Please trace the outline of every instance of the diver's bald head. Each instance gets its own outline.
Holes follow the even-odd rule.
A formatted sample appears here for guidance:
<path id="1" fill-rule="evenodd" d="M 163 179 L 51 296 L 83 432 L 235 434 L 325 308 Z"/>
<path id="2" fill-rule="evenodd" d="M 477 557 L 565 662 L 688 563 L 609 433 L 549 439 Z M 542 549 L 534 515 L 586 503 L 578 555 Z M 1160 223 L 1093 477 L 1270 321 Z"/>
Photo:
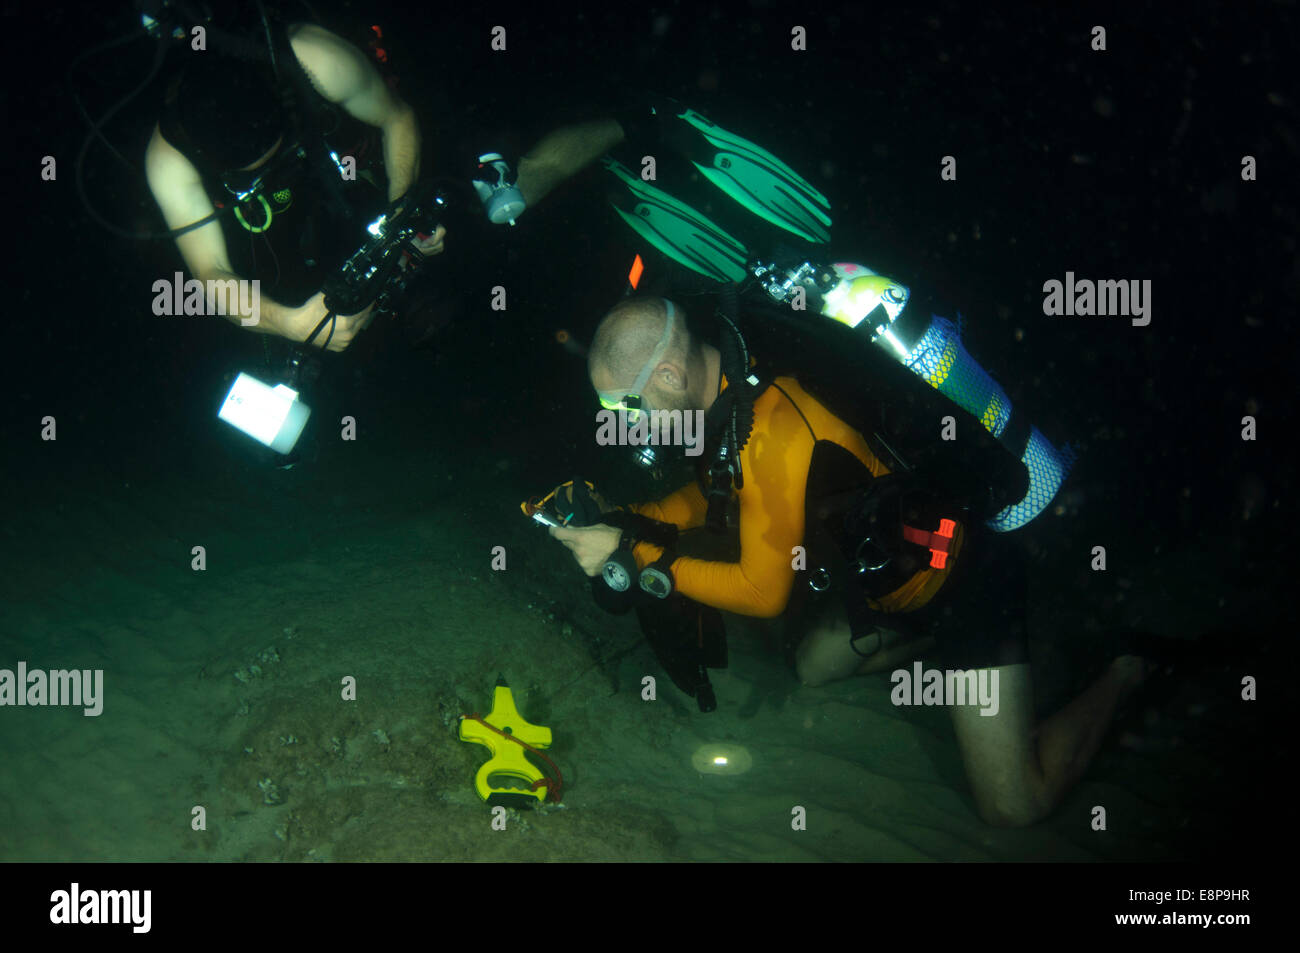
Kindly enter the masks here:
<path id="1" fill-rule="evenodd" d="M 599 324 L 589 350 L 588 367 L 591 381 L 597 392 L 612 397 L 639 387 L 642 406 L 657 411 L 708 409 L 717 395 L 720 381 L 720 360 L 717 350 L 689 331 L 682 309 L 664 298 L 627 298 L 614 307 Z"/>
<path id="2" fill-rule="evenodd" d="M 614 391 L 631 387 L 647 362 L 651 359 L 664 333 L 668 320 L 668 302 L 662 297 L 624 299 L 611 310 L 598 326 L 589 350 L 588 365 L 591 381 L 598 391 Z M 659 364 L 684 364 L 691 345 L 690 336 L 681 319 L 680 309 L 674 308 L 675 318 L 673 330 Z"/>

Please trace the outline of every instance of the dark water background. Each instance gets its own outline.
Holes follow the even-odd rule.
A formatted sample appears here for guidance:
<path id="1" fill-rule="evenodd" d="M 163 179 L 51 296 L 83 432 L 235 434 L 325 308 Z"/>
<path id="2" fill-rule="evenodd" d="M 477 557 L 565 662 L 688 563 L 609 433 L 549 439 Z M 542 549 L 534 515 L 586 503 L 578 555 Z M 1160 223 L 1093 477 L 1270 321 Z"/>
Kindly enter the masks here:
<path id="1" fill-rule="evenodd" d="M 813 53 L 789 53 L 787 16 L 779 6 L 756 5 L 746 14 L 665 5 L 635 16 L 596 9 L 565 17 L 525 9 L 509 15 L 511 51 L 499 56 L 463 39 L 490 25 L 486 15 L 456 6 L 429 17 L 380 4 L 322 14 L 352 37 L 371 20 L 385 24 L 401 86 L 426 128 L 426 165 L 455 175 L 484 147 L 516 154 L 557 122 L 597 113 L 623 90 L 647 89 L 673 95 L 774 150 L 821 185 L 835 207 L 834 251 L 938 294 L 970 317 L 970 346 L 1048 433 L 1082 446 L 1081 476 L 1094 494 L 1137 484 L 1145 491 L 1124 518 L 1145 517 L 1184 541 L 1232 525 L 1243 493 L 1266 509 L 1289 474 L 1267 459 L 1291 394 L 1283 342 L 1296 292 L 1295 210 L 1280 179 L 1297 148 L 1293 94 L 1283 81 L 1279 46 L 1292 17 L 1282 4 L 1135 6 L 1109 20 L 1109 50 L 1089 51 L 1090 18 L 1058 10 L 974 10 L 942 2 L 884 14 L 852 6 L 810 18 Z M 216 379 L 261 350 L 263 342 L 215 323 L 138 321 L 138 288 L 180 261 L 166 244 L 126 245 L 91 226 L 75 201 L 70 168 L 83 132 L 61 82 L 70 52 L 132 27 L 130 14 L 108 7 L 82 12 L 55 7 L 46 23 L 58 46 L 16 42 L 13 61 L 34 66 L 7 98 L 16 145 L 61 158 L 60 182 L 16 190 L 13 308 L 40 316 L 11 323 L 13 412 L 23 416 L 49 397 L 94 418 L 96 432 L 124 443 L 141 462 L 164 449 L 152 435 L 175 427 L 199 441 L 223 439 L 194 422 L 211 408 Z M 556 358 L 552 332 L 562 326 L 583 337 L 622 288 L 630 244 L 603 201 L 606 180 L 591 169 L 530 215 L 529 229 L 503 230 L 463 221 L 439 280 L 448 298 L 466 299 L 432 386 L 427 360 L 376 333 L 326 370 L 393 414 L 436 415 L 449 398 L 482 402 L 554 445 L 564 443 L 563 408 L 583 397 L 583 382 Z M 1155 318 L 1148 329 L 1105 318 L 1044 319 L 1038 311 L 1042 281 L 1075 275 L 1152 280 Z M 147 190 L 96 145 L 86 166 L 90 193 L 113 220 L 141 228 L 157 224 Z M 81 83 L 92 110 L 98 112 L 149 70 L 146 42 L 107 56 Z M 150 88 L 119 115 L 113 138 L 131 158 L 140 155 L 159 91 Z M 1261 415 L 1261 442 L 1244 449 L 1234 435 L 1248 407 Z M 509 277 L 509 313 L 487 312 L 485 290 Z M 1237 169 L 1244 154 L 1258 158 L 1261 181 L 1242 184 Z M 958 157 L 958 181 L 938 182 L 939 156 Z M 450 368 L 481 369 L 467 379 Z"/>

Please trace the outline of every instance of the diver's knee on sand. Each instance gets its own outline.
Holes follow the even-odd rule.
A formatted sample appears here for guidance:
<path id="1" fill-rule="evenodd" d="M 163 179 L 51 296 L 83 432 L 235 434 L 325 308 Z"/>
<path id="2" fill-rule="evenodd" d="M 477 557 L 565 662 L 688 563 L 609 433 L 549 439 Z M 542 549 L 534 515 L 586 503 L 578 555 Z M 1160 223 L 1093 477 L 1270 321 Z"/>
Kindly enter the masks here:
<path id="1" fill-rule="evenodd" d="M 899 633 L 878 627 L 855 641 L 851 640 L 851 632 L 847 618 L 833 618 L 812 628 L 799 645 L 795 654 L 795 668 L 801 683 L 807 687 L 815 687 L 854 675 L 883 671 L 914 655 L 922 646 L 914 640 L 909 640 Z"/>
<path id="2" fill-rule="evenodd" d="M 849 629 L 847 620 L 843 616 L 832 612 L 821 615 L 809 628 L 806 635 L 801 639 L 795 652 L 795 668 L 800 681 L 805 687 L 816 687 L 851 675 L 856 667 L 856 657 L 848 648 Z"/>
<path id="3" fill-rule="evenodd" d="M 1050 812 L 1052 806 L 1043 800 L 1022 796 L 1000 797 L 983 797 L 976 795 L 977 811 L 981 819 L 990 826 L 1001 828 L 1018 828 L 1032 826 L 1045 818 Z"/>

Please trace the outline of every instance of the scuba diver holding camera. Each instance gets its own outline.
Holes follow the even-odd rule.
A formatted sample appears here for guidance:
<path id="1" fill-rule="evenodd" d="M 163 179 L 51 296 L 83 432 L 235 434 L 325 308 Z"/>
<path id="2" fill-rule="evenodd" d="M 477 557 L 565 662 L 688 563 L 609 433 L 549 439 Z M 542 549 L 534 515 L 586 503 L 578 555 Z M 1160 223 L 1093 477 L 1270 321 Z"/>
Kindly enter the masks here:
<path id="1" fill-rule="evenodd" d="M 373 300 L 326 301 L 327 271 L 358 247 L 366 221 L 408 194 L 418 176 L 421 140 L 414 112 L 385 82 L 376 68 L 358 48 L 317 25 L 288 23 L 261 10 L 265 40 L 240 44 L 216 36 L 212 49 L 189 50 L 182 72 L 168 88 L 164 113 L 149 142 L 145 165 L 149 186 L 191 275 L 203 282 L 257 277 L 272 293 L 261 296 L 257 316 L 237 312 L 226 316 L 255 331 L 342 352 L 368 323 L 375 308 Z M 442 252 L 445 228 L 416 235 L 412 250 L 420 257 Z"/>
<path id="2" fill-rule="evenodd" d="M 437 331 L 438 316 L 418 314 L 427 300 L 407 293 L 423 273 L 422 261 L 443 251 L 446 178 L 419 180 L 421 137 L 413 110 L 398 94 L 381 28 L 371 26 L 370 54 L 314 22 L 295 22 L 270 0 L 254 0 L 227 7 L 220 18 L 198 0 L 135 0 L 143 27 L 82 52 L 68 68 L 73 98 L 90 128 L 76 162 L 75 186 L 88 216 L 116 235 L 130 239 L 175 241 L 191 279 L 164 297 L 192 313 L 217 313 L 245 328 L 289 341 L 286 358 L 269 384 L 241 372 L 223 403 L 219 417 L 281 454 L 286 467 L 294 465 L 293 449 L 310 413 L 298 391 L 320 373 L 319 350 L 344 351 L 377 314 L 396 309 L 419 347 Z M 98 140 L 127 167 L 134 165 L 104 136 L 105 125 L 163 72 L 164 64 L 179 56 L 185 60 L 166 85 L 163 111 L 145 150 L 145 179 L 168 227 L 165 232 L 132 232 L 99 215 L 86 192 L 85 167 L 90 146 Z M 609 119 L 555 129 L 519 160 L 518 176 L 498 153 L 480 155 L 473 183 L 452 182 L 480 198 L 490 222 L 509 222 L 617 141 L 622 131 Z M 147 35 L 156 41 L 152 68 L 136 88 L 93 120 L 77 93 L 75 75 L 81 63 Z"/>
<path id="3" fill-rule="evenodd" d="M 198 0 L 134 0 L 145 29 L 114 38 L 76 57 L 69 72 L 74 98 L 90 128 L 77 162 L 77 189 L 89 216 L 121 238 L 174 240 L 190 275 L 206 288 L 255 279 L 260 284 L 256 312 L 246 300 L 224 316 L 245 328 L 336 353 L 347 348 L 376 313 L 393 305 L 424 258 L 442 253 L 447 196 L 429 180 L 419 181 L 421 134 L 413 109 L 398 94 L 381 28 L 370 26 L 369 53 L 315 22 L 295 22 L 271 0 L 252 0 L 226 8 L 220 19 Z M 166 87 L 163 110 L 145 151 L 145 179 L 169 229 L 161 233 L 127 231 L 98 214 L 86 193 L 83 168 L 90 145 L 98 139 L 126 165 L 132 165 L 104 136 L 103 126 L 158 76 L 169 57 L 184 58 Z M 480 155 L 472 183 L 442 177 L 480 198 L 491 223 L 508 223 L 618 141 L 622 132 L 612 119 L 555 128 L 518 161 L 518 175 L 497 152 Z M 71 79 L 82 62 L 146 34 L 157 41 L 153 65 L 145 81 L 95 121 L 87 114 Z"/>
<path id="4" fill-rule="evenodd" d="M 832 262 L 824 252 L 831 222 L 829 203 L 811 184 L 765 150 L 685 108 L 659 114 L 674 140 L 694 146 L 696 170 L 748 210 L 798 237 L 806 249 L 759 257 L 709 217 L 608 159 L 605 166 L 628 190 L 615 204 L 624 221 L 668 258 L 723 285 L 712 315 L 672 295 L 627 297 L 602 318 L 588 351 L 588 373 L 605 414 L 617 414 L 643 464 L 662 455 L 646 419 L 702 414 L 704 439 L 694 481 L 658 501 L 612 508 L 580 479 L 523 508 L 571 551 L 604 609 L 635 608 L 648 641 L 673 681 L 707 712 L 717 706 L 707 670 L 727 665 L 721 611 L 784 620 L 788 660 L 808 687 L 857 674 L 886 671 L 933 651 L 950 672 L 978 674 L 994 685 L 993 706 L 947 703 L 978 812 L 990 825 L 1023 826 L 1039 820 L 1061 802 L 1095 754 L 1119 706 L 1145 682 L 1151 666 L 1133 645 L 1121 647 L 1104 673 L 1065 708 L 1041 722 L 1035 719 L 1027 644 L 1026 550 L 1019 531 L 1048 507 L 1073 464 L 1073 454 L 1050 443 L 965 349 L 959 328 L 906 286 L 858 264 Z M 722 561 L 688 555 L 685 534 L 700 529 L 738 533 L 739 557 Z"/>

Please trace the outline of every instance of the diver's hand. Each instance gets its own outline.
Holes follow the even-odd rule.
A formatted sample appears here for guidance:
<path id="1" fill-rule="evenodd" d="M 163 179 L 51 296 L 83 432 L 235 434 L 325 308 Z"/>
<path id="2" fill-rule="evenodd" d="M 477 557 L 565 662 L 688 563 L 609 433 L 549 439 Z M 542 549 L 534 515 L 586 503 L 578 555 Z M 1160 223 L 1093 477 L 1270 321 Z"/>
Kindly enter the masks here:
<path id="1" fill-rule="evenodd" d="M 328 351 L 343 352 L 371 321 L 374 307 L 373 303 L 359 313 L 351 315 L 336 315 L 333 320 L 333 335 L 328 321 L 312 341 L 312 345 L 320 349 L 329 338 Z M 303 343 L 329 312 L 324 303 L 324 293 L 317 293 L 293 313 L 284 337 Z"/>
<path id="2" fill-rule="evenodd" d="M 413 243 L 417 251 L 424 256 L 438 255 L 444 252 L 444 240 L 446 233 L 445 227 L 439 225 L 433 235 L 425 238 L 419 239 Z"/>
<path id="3" fill-rule="evenodd" d="M 595 576 L 600 574 L 605 563 L 618 546 L 621 538 L 621 532 L 618 528 L 602 524 L 588 527 L 551 527 L 549 531 L 550 535 L 564 544 L 571 552 L 586 575 Z"/>

